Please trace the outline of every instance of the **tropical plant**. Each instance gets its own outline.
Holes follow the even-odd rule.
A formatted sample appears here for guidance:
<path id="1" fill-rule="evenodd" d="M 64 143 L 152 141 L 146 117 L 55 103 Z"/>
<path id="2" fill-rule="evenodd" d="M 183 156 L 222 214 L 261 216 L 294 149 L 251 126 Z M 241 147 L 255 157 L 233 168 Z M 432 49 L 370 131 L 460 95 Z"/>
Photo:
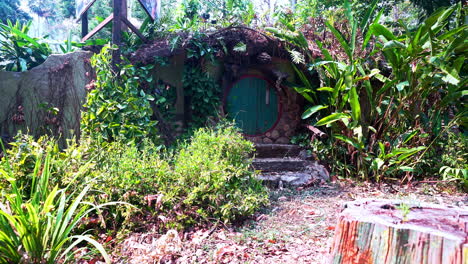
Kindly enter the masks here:
<path id="1" fill-rule="evenodd" d="M 464 101 L 460 100 L 465 93 L 466 78 L 463 74 L 463 62 L 466 56 L 465 42 L 468 27 L 462 24 L 463 10 L 460 4 L 436 12 L 414 31 L 404 27 L 399 35 L 395 35 L 392 30 L 379 23 L 383 10 L 376 14 L 377 0 L 373 0 L 364 15 L 354 16 L 351 0 L 345 0 L 344 5 L 345 24 L 332 20 L 324 21 L 324 32 L 319 34 L 329 38 L 319 37 L 307 32 L 303 34 L 287 19 L 280 20 L 285 29 L 268 29 L 269 31 L 293 44 L 307 57 L 306 61 L 312 61 L 308 70 L 317 72 L 320 77 L 322 87 L 314 88 L 302 67 L 295 67 L 302 86 L 295 87 L 296 91 L 303 95 L 311 104 L 302 115 L 316 126 L 325 126 L 332 136 L 331 145 L 346 144 L 349 152 L 344 158 L 355 167 L 354 175 L 365 177 L 371 176 L 378 180 L 385 176 L 412 173 L 416 164 L 426 152 L 426 147 L 433 145 L 426 140 L 423 131 L 431 131 L 434 136 L 428 140 L 437 140 L 443 120 L 447 120 L 450 115 L 457 115 L 464 107 Z M 383 56 L 387 65 L 381 62 Z M 321 53 L 315 52 L 317 46 Z"/>
<path id="2" fill-rule="evenodd" d="M 6 24 L 0 24 L 0 59 L 3 63 L 0 63 L 0 70 L 13 71 L 25 71 L 37 66 L 44 62 L 46 59 L 52 52 L 47 43 L 42 43 L 41 39 L 29 37 L 28 32 L 31 25 L 31 21 L 24 24 L 22 24 L 18 21 L 14 24 L 8 19 Z"/>
<path id="3" fill-rule="evenodd" d="M 82 114 L 82 119 L 81 123 L 83 131 L 93 136 L 96 135 L 110 141 L 119 139 L 138 142 L 145 137 L 150 137 L 157 141 L 156 126 L 156 122 L 150 119 L 153 113 L 150 103 L 154 98 L 140 87 L 140 78 L 138 73 L 139 69 L 130 64 L 120 65 L 120 72 L 115 72 L 111 66 L 111 54 L 112 48 L 106 45 L 99 54 L 95 54 L 90 60 L 92 65 L 96 71 L 96 80 L 91 83 L 88 87 L 87 101 L 85 105 L 86 109 Z"/>
<path id="4" fill-rule="evenodd" d="M 95 247 L 104 258 L 107 264 L 111 261 L 102 245 L 88 235 L 74 235 L 75 229 L 88 214 L 106 205 L 95 206 L 83 201 L 89 190 L 88 185 L 78 194 L 68 188 L 61 189 L 50 186 L 50 168 L 51 156 L 47 153 L 44 161 L 37 159 L 34 169 L 30 190 L 21 189 L 17 184 L 15 175 L 7 163 L 0 170 L 0 175 L 10 183 L 10 188 L 3 191 L 0 201 L 0 263 L 61 263 L 69 261 L 74 255 L 78 246 L 84 243 L 88 243 Z"/>

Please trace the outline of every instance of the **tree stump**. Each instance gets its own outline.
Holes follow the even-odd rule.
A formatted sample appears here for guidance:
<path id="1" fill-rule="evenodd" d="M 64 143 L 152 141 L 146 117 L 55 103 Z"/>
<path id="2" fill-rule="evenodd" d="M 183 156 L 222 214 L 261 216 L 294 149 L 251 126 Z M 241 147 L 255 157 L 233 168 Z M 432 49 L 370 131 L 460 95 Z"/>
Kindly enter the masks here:
<path id="1" fill-rule="evenodd" d="M 422 205 L 411 205 L 401 201 L 383 200 L 361 200 L 346 203 L 345 208 L 340 215 L 336 228 L 331 249 L 331 263 L 350 264 L 414 264 L 468 264 L 468 210 L 426 204 Z"/>

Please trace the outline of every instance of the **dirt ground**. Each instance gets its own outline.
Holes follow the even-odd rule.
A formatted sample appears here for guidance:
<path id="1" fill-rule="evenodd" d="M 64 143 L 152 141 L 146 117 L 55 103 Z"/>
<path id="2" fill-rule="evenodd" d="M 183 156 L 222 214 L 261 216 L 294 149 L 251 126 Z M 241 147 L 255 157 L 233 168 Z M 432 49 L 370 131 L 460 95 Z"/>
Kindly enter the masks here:
<path id="1" fill-rule="evenodd" d="M 427 202 L 442 205 L 451 205 L 459 207 L 468 207 L 468 196 L 446 187 L 442 184 L 422 184 L 411 188 L 386 185 L 380 186 L 362 183 L 358 184 L 348 181 L 335 183 L 295 190 L 287 189 L 271 191 L 270 206 L 259 212 L 251 219 L 244 222 L 238 226 L 230 226 L 218 225 L 214 228 L 194 231 L 182 234 L 174 231 L 163 236 L 151 232 L 130 234 L 116 250 L 113 257 L 115 263 L 256 263 L 298 263 L 319 264 L 328 263 L 330 245 L 338 215 L 341 211 L 345 202 L 364 198 L 387 199 L 396 199 L 411 203 Z"/>

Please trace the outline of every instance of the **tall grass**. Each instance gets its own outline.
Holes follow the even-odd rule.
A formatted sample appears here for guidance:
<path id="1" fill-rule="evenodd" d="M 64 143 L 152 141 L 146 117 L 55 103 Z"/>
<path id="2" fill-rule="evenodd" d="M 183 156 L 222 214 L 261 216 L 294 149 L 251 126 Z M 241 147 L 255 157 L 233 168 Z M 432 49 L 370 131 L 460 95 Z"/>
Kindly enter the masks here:
<path id="1" fill-rule="evenodd" d="M 110 263 L 110 259 L 102 245 L 88 235 L 75 235 L 74 230 L 83 218 L 93 211 L 109 204 L 105 204 L 97 206 L 83 201 L 89 190 L 89 186 L 84 187 L 79 193 L 71 191 L 67 188 L 59 189 L 58 186 L 50 187 L 50 167 L 51 157 L 48 153 L 44 159 L 40 158 L 36 160 L 30 191 L 18 187 L 14 174 L 9 165 L 0 169 L 0 175 L 10 183 L 11 188 L 6 188 L 0 199 L 0 263 L 39 263 L 43 264 L 56 263 L 66 263 L 76 251 L 78 246 L 84 243 L 90 244 L 98 250 L 107 263 Z"/>

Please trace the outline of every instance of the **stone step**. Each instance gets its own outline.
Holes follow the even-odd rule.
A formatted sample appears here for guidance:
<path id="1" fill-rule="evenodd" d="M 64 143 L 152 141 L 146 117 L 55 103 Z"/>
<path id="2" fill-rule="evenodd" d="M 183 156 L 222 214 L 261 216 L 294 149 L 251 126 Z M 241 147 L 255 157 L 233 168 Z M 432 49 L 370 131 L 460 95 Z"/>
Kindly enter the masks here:
<path id="1" fill-rule="evenodd" d="M 298 158 L 293 158 L 287 157 L 285 158 L 255 158 L 252 165 L 255 170 L 259 170 L 263 173 L 268 172 L 279 172 L 296 171 L 300 171 L 305 170 L 308 162 L 302 159 Z"/>
<path id="2" fill-rule="evenodd" d="M 255 157 L 258 158 L 276 158 L 293 157 L 297 157 L 302 149 L 298 145 L 284 144 L 256 144 L 256 152 Z"/>
<path id="3" fill-rule="evenodd" d="M 311 184 L 315 180 L 310 172 L 279 172 L 275 173 L 266 173 L 258 175 L 258 179 L 262 181 L 263 184 L 271 188 L 279 188 L 286 187 L 284 188 L 293 187 L 297 187 L 306 185 Z"/>

